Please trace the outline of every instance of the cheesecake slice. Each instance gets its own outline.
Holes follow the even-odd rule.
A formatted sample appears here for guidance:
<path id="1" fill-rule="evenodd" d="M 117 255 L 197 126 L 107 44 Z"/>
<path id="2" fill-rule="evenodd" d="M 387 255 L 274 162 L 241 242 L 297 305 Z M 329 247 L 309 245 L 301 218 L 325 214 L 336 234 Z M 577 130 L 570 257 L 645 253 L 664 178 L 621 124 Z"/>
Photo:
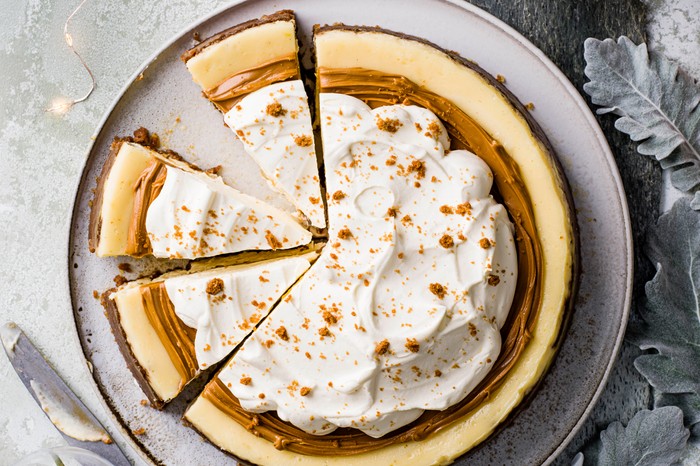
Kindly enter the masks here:
<path id="1" fill-rule="evenodd" d="M 295 248 L 310 243 L 312 235 L 288 214 L 225 184 L 220 177 L 185 162 L 175 152 L 158 150 L 158 138 L 141 128 L 131 137 L 115 139 L 102 171 L 91 208 L 89 236 L 89 249 L 100 257 L 125 255 L 140 257 L 150 254 L 156 257 L 193 259 L 249 250 L 271 250 Z"/>
<path id="2" fill-rule="evenodd" d="M 255 160 L 271 187 L 285 196 L 303 215 L 315 229 L 324 229 L 326 224 L 309 104 L 299 68 L 295 20 L 292 11 L 280 12 L 238 25 L 217 34 L 184 53 L 182 58 L 196 83 L 202 88 L 204 94 L 224 115 L 225 122 L 241 142 L 246 152 Z"/>
<path id="3" fill-rule="evenodd" d="M 285 251 L 282 257 L 251 263 L 239 263 L 256 259 L 259 254 L 247 253 L 227 258 L 217 258 L 206 264 L 195 264 L 194 269 L 187 272 L 174 272 L 152 280 L 147 279 L 137 280 L 105 293 L 102 300 L 113 332 L 123 355 L 134 376 L 153 406 L 160 408 L 179 394 L 185 386 L 201 372 L 216 364 L 230 353 L 264 318 L 285 292 L 307 270 L 318 255 L 314 249 L 304 251 Z"/>
<path id="4" fill-rule="evenodd" d="M 315 29 L 317 89 L 328 195 L 329 242 L 320 257 L 186 411 L 185 419 L 208 439 L 235 456 L 257 464 L 403 464 L 441 464 L 450 462 L 488 437 L 536 386 L 554 357 L 575 294 L 577 265 L 576 227 L 569 188 L 545 134 L 514 95 L 477 65 L 422 39 L 375 28 L 334 25 Z M 291 365 L 305 370 L 284 372 Z"/>

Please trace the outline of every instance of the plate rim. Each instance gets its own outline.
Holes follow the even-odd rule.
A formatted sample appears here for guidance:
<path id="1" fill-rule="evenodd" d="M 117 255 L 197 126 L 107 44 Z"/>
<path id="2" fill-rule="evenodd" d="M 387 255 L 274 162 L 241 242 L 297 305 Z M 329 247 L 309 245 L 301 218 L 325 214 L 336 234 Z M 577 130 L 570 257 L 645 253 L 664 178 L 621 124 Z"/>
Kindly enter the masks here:
<path id="1" fill-rule="evenodd" d="M 554 462 L 579 432 L 595 407 L 605 388 L 622 346 L 630 313 L 634 275 L 634 247 L 629 209 L 621 176 L 608 142 L 594 115 L 584 98 L 561 70 L 537 47 L 522 34 L 499 18 L 465 0 L 432 0 L 462 9 L 476 16 L 505 33 L 545 66 L 548 72 L 560 82 L 570 98 L 582 114 L 601 148 L 615 186 L 615 191 L 623 216 L 626 268 L 626 279 L 620 324 L 611 353 L 596 389 L 589 398 L 585 408 L 570 431 L 556 448 L 550 452 L 541 465 L 546 466 Z M 130 75 L 106 109 L 90 138 L 90 143 L 86 149 L 86 156 L 80 167 L 81 174 L 75 186 L 70 219 L 68 223 L 67 282 L 73 326 L 72 338 L 74 346 L 78 348 L 84 361 L 91 387 L 111 422 L 111 427 L 117 430 L 132 452 L 146 464 L 155 465 L 154 458 L 147 454 L 138 441 L 126 428 L 121 416 L 112 409 L 95 378 L 78 329 L 76 299 L 72 284 L 75 280 L 72 271 L 73 254 L 75 243 L 74 226 L 78 213 L 79 195 L 87 176 L 86 169 L 98 137 L 121 100 L 139 76 L 171 46 L 196 27 L 229 10 L 247 3 L 254 3 L 260 0 L 234 0 L 193 21 L 175 33 L 141 63 L 135 72 Z"/>

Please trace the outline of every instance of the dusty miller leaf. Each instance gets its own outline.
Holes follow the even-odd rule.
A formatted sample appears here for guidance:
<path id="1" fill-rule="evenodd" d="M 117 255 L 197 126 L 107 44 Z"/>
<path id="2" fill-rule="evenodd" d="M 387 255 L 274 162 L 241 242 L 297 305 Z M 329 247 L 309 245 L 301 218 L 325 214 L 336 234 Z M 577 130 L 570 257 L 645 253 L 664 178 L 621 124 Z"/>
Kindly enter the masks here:
<path id="1" fill-rule="evenodd" d="M 677 462 L 681 456 L 686 446 L 689 434 L 687 429 L 683 425 L 683 414 L 678 407 L 662 407 L 652 411 L 644 410 L 637 413 L 624 428 L 620 422 L 611 423 L 600 435 L 600 439 L 585 450 L 585 456 L 580 452 L 574 457 L 571 466 L 616 466 L 620 465 L 647 466 L 658 466 L 671 465 Z"/>
<path id="2" fill-rule="evenodd" d="M 655 466 L 670 465 L 677 462 L 686 446 L 689 434 L 683 423 L 683 414 L 679 408 L 673 407 L 662 407 L 652 411 L 644 410 L 637 413 L 624 428 L 620 422 L 611 423 L 600 435 L 601 446 L 596 463 L 599 466 L 633 465 L 638 466 Z"/>
<path id="3" fill-rule="evenodd" d="M 679 199 L 669 212 L 661 216 L 655 228 L 649 232 L 647 254 L 658 270 L 653 279 L 646 284 L 646 302 L 639 310 L 641 322 L 631 324 L 627 337 L 644 350 L 653 350 L 653 353 L 641 355 L 635 361 L 635 366 L 655 389 L 655 406 L 677 405 L 683 410 L 686 424 L 690 426 L 694 443 L 700 440 L 700 212 L 692 210 L 688 199 Z"/>
<path id="4" fill-rule="evenodd" d="M 616 42 L 611 39 L 601 41 L 590 38 L 585 41 L 584 55 L 586 62 L 585 74 L 591 80 L 584 85 L 584 91 L 589 94 L 593 103 L 600 106 L 598 114 L 613 113 L 620 116 L 614 124 L 617 129 L 629 135 L 633 141 L 641 141 L 637 148 L 639 153 L 655 157 L 664 169 L 671 169 L 672 184 L 681 191 L 692 192 L 700 188 L 700 89 L 693 79 L 674 62 L 655 52 L 648 52 L 645 44 L 637 45 L 623 35 Z M 696 198 L 693 207 L 700 210 L 700 198 Z"/>

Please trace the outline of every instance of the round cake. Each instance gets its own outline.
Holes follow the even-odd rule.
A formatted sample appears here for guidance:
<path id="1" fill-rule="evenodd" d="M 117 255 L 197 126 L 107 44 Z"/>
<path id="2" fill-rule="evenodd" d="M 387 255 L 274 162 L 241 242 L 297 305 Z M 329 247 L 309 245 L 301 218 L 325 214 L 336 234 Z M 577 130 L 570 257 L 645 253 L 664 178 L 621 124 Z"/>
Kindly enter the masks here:
<path id="1" fill-rule="evenodd" d="M 336 24 L 314 28 L 315 105 L 309 105 L 299 67 L 295 19 L 291 11 L 282 11 L 223 30 L 182 55 L 187 68 L 273 188 L 295 205 L 297 215 L 282 212 L 217 182 L 212 201 L 225 206 L 226 223 L 187 182 L 159 187 L 180 175 L 216 178 L 153 147 L 137 168 L 117 170 L 125 139 L 108 159 L 93 207 L 93 246 L 97 254 L 193 258 L 238 253 L 195 263 L 191 271 L 124 284 L 105 294 L 104 302 L 121 351 L 144 391 L 158 408 L 173 398 L 195 377 L 209 377 L 209 383 L 184 413 L 184 420 L 211 442 L 240 459 L 257 464 L 446 464 L 490 436 L 535 388 L 552 361 L 565 328 L 577 282 L 577 236 L 570 192 L 552 147 L 526 108 L 496 79 L 471 62 L 426 40 L 378 28 Z M 141 240 L 133 240 L 129 229 L 116 235 L 127 245 L 108 249 L 102 218 L 115 218 L 120 211 L 119 224 L 139 226 Z M 190 248 L 171 238 L 190 222 L 218 227 L 193 229 L 193 235 L 219 247 Z M 157 187 L 141 195 L 136 182 L 113 183 L 126 175 L 138 180 L 151 175 Z M 159 181 L 156 167 L 168 175 Z M 318 131 L 312 130 L 312 108 Z M 315 149 L 320 136 L 322 156 Z"/>

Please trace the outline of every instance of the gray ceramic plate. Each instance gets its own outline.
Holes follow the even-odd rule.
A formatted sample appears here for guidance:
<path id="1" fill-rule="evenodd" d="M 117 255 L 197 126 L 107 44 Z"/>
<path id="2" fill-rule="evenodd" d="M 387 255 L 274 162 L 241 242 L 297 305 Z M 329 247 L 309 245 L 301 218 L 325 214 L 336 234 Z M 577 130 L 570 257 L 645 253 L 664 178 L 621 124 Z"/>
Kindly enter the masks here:
<path id="1" fill-rule="evenodd" d="M 203 99 L 178 56 L 193 44 L 192 33 L 197 30 L 203 38 L 239 22 L 287 7 L 296 9 L 307 55 L 312 24 L 342 22 L 349 24 L 376 25 L 425 38 L 475 61 L 492 74 L 505 75 L 508 87 L 524 102 L 535 102 L 534 115 L 555 147 L 573 190 L 580 229 L 582 264 L 581 285 L 574 316 L 559 355 L 536 394 L 502 431 L 459 460 L 458 464 L 538 464 L 551 462 L 580 427 L 602 390 L 619 347 L 628 315 L 632 274 L 631 234 L 622 185 L 607 142 L 582 98 L 564 76 L 540 51 L 504 23 L 465 2 L 430 0 L 355 0 L 351 2 L 312 0 L 287 4 L 272 0 L 254 0 L 237 3 L 195 24 L 159 51 L 135 75 L 98 129 L 75 202 L 69 257 L 71 291 L 77 332 L 86 358 L 92 366 L 96 389 L 126 437 L 147 461 L 168 464 L 219 464 L 232 460 L 180 423 L 180 416 L 197 387 L 161 412 L 140 405 L 143 395 L 134 382 L 113 339 L 101 306 L 92 293 L 110 288 L 120 260 L 98 259 L 87 251 L 87 231 L 91 193 L 113 136 L 126 134 L 142 125 L 159 133 L 165 144 L 204 167 L 225 163 L 224 178 L 242 190 L 287 207 L 267 189 L 252 161 L 247 158 L 216 110 Z M 134 266 L 130 279 L 145 271 L 165 269 L 158 261 L 128 261 Z M 145 427 L 146 435 L 134 436 L 129 431 Z"/>

